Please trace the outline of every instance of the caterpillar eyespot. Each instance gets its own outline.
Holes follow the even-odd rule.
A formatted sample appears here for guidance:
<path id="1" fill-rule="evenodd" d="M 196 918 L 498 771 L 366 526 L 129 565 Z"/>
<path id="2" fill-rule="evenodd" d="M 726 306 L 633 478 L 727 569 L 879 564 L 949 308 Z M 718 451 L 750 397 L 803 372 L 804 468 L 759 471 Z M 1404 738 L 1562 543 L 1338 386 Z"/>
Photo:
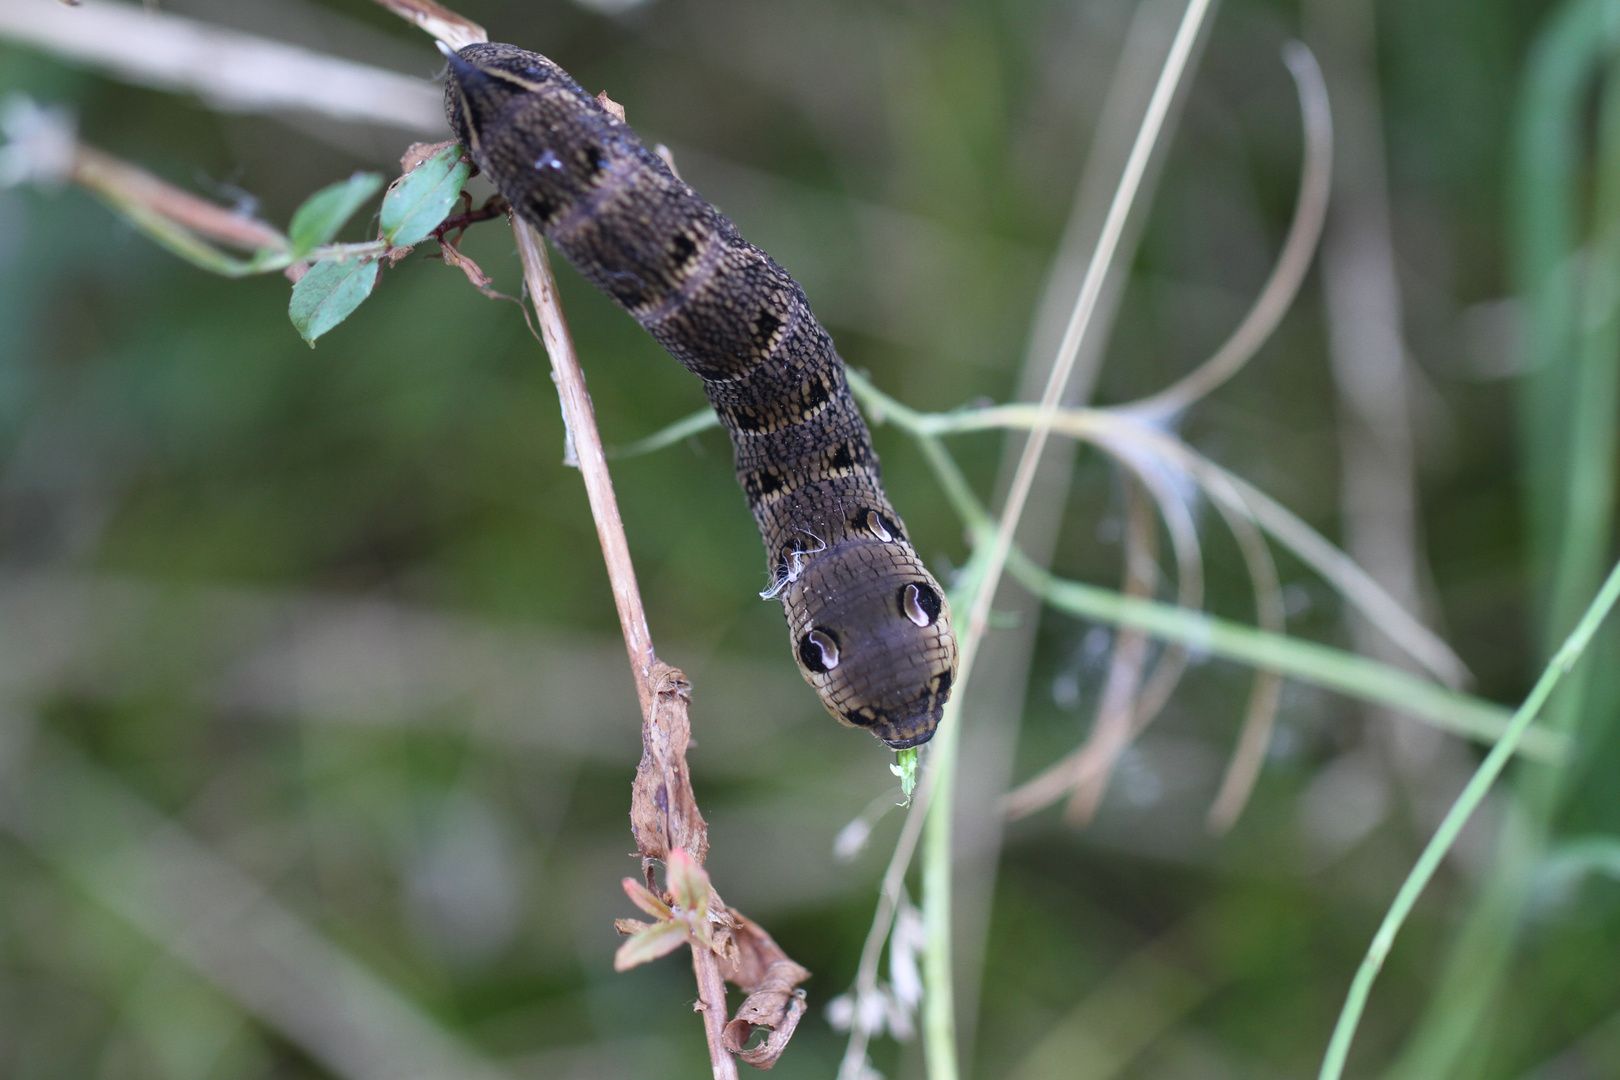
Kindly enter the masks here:
<path id="1" fill-rule="evenodd" d="M 895 541 L 898 530 L 889 520 L 875 510 L 866 509 L 859 512 L 856 516 L 857 525 L 875 537 L 882 542 L 887 543 Z"/>
<path id="2" fill-rule="evenodd" d="M 918 745 L 933 737 L 955 675 L 957 647 L 942 592 L 911 546 L 882 488 L 868 430 L 849 392 L 838 353 L 798 284 L 765 253 L 742 239 L 734 225 L 686 185 L 635 134 L 547 57 L 506 44 L 473 44 L 449 56 L 445 111 L 458 140 L 522 218 L 541 231 L 584 277 L 626 309 L 671 355 L 704 381 L 705 391 L 732 439 L 738 476 L 770 557 L 771 586 L 760 595 L 780 600 L 801 669 L 831 715 L 845 723 L 866 728 L 895 750 Z"/>
<path id="3" fill-rule="evenodd" d="M 804 635 L 799 644 L 800 657 L 806 668 L 819 674 L 828 672 L 838 667 L 840 660 L 840 656 L 836 637 L 830 633 L 820 629 L 813 629 Z"/>
<path id="4" fill-rule="evenodd" d="M 926 627 L 932 624 L 939 616 L 941 609 L 941 597 L 927 585 L 911 583 L 902 587 L 900 594 L 900 606 L 902 611 L 909 620 L 919 627 Z"/>

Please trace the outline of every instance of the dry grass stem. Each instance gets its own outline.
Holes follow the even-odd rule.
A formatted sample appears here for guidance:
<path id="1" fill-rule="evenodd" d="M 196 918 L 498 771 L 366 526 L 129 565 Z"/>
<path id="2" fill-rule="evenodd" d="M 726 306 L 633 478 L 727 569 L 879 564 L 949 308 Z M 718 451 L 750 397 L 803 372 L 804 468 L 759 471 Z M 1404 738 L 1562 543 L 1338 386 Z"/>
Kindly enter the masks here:
<path id="1" fill-rule="evenodd" d="M 543 239 L 526 221 L 512 220 L 525 280 L 562 404 L 569 444 L 582 476 L 607 569 L 644 716 L 651 717 L 657 691 L 651 676 L 655 656 L 622 522 L 584 378 L 561 308 Z"/>
<path id="2" fill-rule="evenodd" d="M 656 659 L 604 453 L 583 376 L 559 302 L 543 239 L 528 223 L 512 219 L 525 279 L 562 403 L 570 450 L 583 478 L 607 568 L 642 709 L 643 754 L 632 789 L 632 827 L 648 888 L 653 889 L 653 866 L 677 856 L 701 866 L 708 850 L 706 827 L 693 795 L 686 753 L 690 738 L 690 686 L 682 673 Z M 764 930 L 708 892 L 706 935 L 689 939 L 707 1043 L 715 1080 L 735 1080 L 737 1056 L 760 1068 L 770 1068 L 783 1051 L 804 1011 L 804 994 L 797 988 L 811 973 L 788 958 Z M 735 982 L 749 995 L 728 1024 L 725 981 Z M 745 1046 L 756 1027 L 766 1030 L 765 1042 L 751 1050 Z M 676 895 L 665 893 L 664 903 L 673 905 Z"/>
<path id="3" fill-rule="evenodd" d="M 1096 758 L 1098 767 L 1089 770 L 1074 784 L 1064 816 L 1071 825 L 1080 826 L 1090 822 L 1106 790 L 1109 773 L 1136 733 L 1136 704 L 1149 649 L 1149 636 L 1135 629 L 1118 630 L 1113 651 L 1091 732 L 1075 759 Z M 1138 484 L 1125 480 L 1124 572 L 1121 591 L 1128 596 L 1144 598 L 1154 595 L 1159 574 L 1157 559 L 1157 524 L 1148 498 Z"/>
<path id="4" fill-rule="evenodd" d="M 458 50 L 466 45 L 488 41 L 488 36 L 483 27 L 431 0 L 376 0 L 380 5 L 414 24 L 440 41 Z"/>
<path id="5" fill-rule="evenodd" d="M 1012 541 L 1064 393 L 1097 305 L 1138 190 L 1210 7 L 1211 0 L 1189 0 L 1171 49 L 1165 61 L 1110 207 L 1074 308 L 1037 407 L 1038 413 L 1022 452 L 987 556 L 983 583 L 968 614 L 961 648 L 957 695 L 967 681 L 988 624 L 996 589 L 1012 545 Z"/>
<path id="6" fill-rule="evenodd" d="M 933 795 L 935 772 L 931 769 L 924 768 L 880 887 L 879 900 L 862 951 L 856 978 L 849 994 L 855 1003 L 854 1018 L 837 1080 L 859 1080 L 866 1075 L 866 1055 L 871 1032 L 866 1026 L 861 1004 L 876 992 L 882 952 L 892 927 L 907 872 L 919 841 Z"/>
<path id="7" fill-rule="evenodd" d="M 195 93 L 216 109 L 233 112 L 309 112 L 339 120 L 387 126 L 414 133 L 441 136 L 446 129 L 440 90 L 427 81 L 176 15 L 109 0 L 86 0 L 72 8 L 26 0 L 0 0 L 0 35 L 73 62 L 105 70 L 121 79 L 170 91 Z"/>
<path id="8" fill-rule="evenodd" d="M 1229 830 L 1244 808 L 1259 776 L 1277 714 L 1283 679 L 1276 671 L 1257 670 L 1238 742 L 1205 822 L 1216 835 Z M 1266 542 L 1251 518 L 1239 512 L 1229 499 L 1212 499 L 1239 547 L 1254 590 L 1257 623 L 1264 631 L 1280 634 L 1286 631 L 1286 612 L 1276 566 Z"/>
<path id="9" fill-rule="evenodd" d="M 1308 47 L 1298 41 L 1287 44 L 1283 56 L 1298 89 L 1305 139 L 1305 150 L 1295 211 L 1283 248 L 1268 280 L 1247 314 L 1228 340 L 1199 367 L 1169 387 L 1149 397 L 1120 408 L 1145 419 L 1162 419 L 1183 411 L 1237 373 L 1267 341 L 1292 304 L 1312 262 L 1323 230 L 1331 187 L 1333 134 L 1331 108 L 1320 68 Z"/>
<path id="10" fill-rule="evenodd" d="M 69 178 L 119 205 L 139 206 L 200 236 L 247 250 L 288 247 L 288 239 L 272 226 L 242 213 L 228 209 L 168 183 L 139 167 L 79 142 L 74 154 Z"/>
<path id="11" fill-rule="evenodd" d="M 1051 428 L 1101 296 L 1140 186 L 1210 8 L 1212 0 L 1189 0 L 1139 127 L 1040 398 L 1037 417 L 1015 468 L 996 532 L 983 556 L 982 571 L 963 629 L 954 702 L 961 702 L 988 625 L 997 587 L 1013 545 L 1013 539 L 1042 458 Z M 926 772 L 885 878 L 883 894 L 864 952 L 856 992 L 856 1016 L 860 1014 L 860 988 L 869 981 L 875 985 L 876 956 L 887 934 L 897 896 L 933 792 L 933 768 Z M 852 1030 L 839 1077 L 851 1077 L 864 1067 L 867 1033 L 858 1022 Z M 950 1067 L 954 1067 L 955 1046 L 939 1048 L 951 1055 Z M 946 722 L 959 722 L 953 709 Z"/>
<path id="12" fill-rule="evenodd" d="M 1034 408 L 1033 422 L 988 553 L 985 580 L 970 611 L 962 644 L 958 694 L 966 681 L 987 623 L 997 584 L 1012 547 L 1012 539 L 1047 441 L 1063 410 L 1059 404 L 1097 304 L 1137 192 L 1209 8 L 1209 0 L 1190 0 L 1142 121 L 1040 401 Z"/>
<path id="13" fill-rule="evenodd" d="M 1107 778 L 1121 754 L 1161 711 L 1185 672 L 1187 650 L 1174 644 L 1164 650 L 1145 681 L 1140 676 L 1147 656 L 1147 634 L 1125 629 L 1117 634 L 1113 660 L 1105 682 L 1091 734 L 1079 748 L 1005 796 L 1000 804 L 1004 813 L 1015 818 L 1030 814 L 1067 794 L 1072 796 L 1065 816 L 1074 826 L 1088 823 L 1106 789 Z M 1193 611 L 1203 606 L 1203 572 L 1201 544 L 1187 499 L 1163 464 L 1126 443 L 1099 441 L 1098 445 L 1126 470 L 1126 511 L 1124 595 L 1151 598 L 1157 578 L 1157 524 L 1150 512 L 1155 505 L 1171 539 L 1177 570 L 1177 605 Z"/>

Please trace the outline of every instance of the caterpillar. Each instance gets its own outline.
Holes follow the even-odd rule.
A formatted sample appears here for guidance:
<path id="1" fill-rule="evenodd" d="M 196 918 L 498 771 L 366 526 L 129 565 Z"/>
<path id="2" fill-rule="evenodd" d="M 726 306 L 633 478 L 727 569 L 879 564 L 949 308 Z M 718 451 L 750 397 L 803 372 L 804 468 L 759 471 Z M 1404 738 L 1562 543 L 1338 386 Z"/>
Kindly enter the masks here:
<path id="1" fill-rule="evenodd" d="M 445 112 L 459 143 L 522 219 L 537 228 L 581 274 L 636 319 L 666 351 L 701 379 L 709 400 L 732 439 L 737 474 L 765 545 L 772 585 L 761 595 L 780 600 L 800 669 L 829 712 L 842 723 L 867 729 L 895 750 L 923 744 L 935 733 L 956 672 L 957 648 L 945 595 L 914 550 L 881 485 L 879 463 L 832 340 L 812 314 L 803 290 L 769 255 L 745 241 L 731 221 L 693 191 L 623 123 L 548 58 L 511 45 L 480 42 L 450 53 Z"/>

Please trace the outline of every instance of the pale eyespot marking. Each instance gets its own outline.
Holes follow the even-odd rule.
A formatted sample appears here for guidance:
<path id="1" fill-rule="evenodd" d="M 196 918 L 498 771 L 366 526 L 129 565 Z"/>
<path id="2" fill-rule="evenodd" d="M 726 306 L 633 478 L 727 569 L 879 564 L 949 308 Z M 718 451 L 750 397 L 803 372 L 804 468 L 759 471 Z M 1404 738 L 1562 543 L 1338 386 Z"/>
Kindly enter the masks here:
<path id="1" fill-rule="evenodd" d="M 815 673 L 824 673 L 837 667 L 840 659 L 837 638 L 832 632 L 816 628 L 806 633 L 801 639 L 799 646 L 800 657 L 806 668 Z"/>
<path id="2" fill-rule="evenodd" d="M 905 585 L 900 591 L 900 606 L 902 611 L 910 621 L 919 627 L 928 627 L 938 618 L 941 608 L 940 599 L 934 591 L 925 585 L 913 583 Z"/>
<path id="3" fill-rule="evenodd" d="M 883 515 L 874 510 L 867 509 L 860 512 L 858 516 L 860 526 L 881 541 L 886 543 L 894 541 L 894 533 Z"/>

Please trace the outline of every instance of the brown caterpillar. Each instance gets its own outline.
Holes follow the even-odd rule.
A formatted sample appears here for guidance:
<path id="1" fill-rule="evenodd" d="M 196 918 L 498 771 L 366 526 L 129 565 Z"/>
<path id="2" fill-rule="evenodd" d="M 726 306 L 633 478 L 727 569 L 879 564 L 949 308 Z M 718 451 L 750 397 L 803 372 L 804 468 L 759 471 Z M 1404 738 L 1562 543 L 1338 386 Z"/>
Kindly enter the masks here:
<path id="1" fill-rule="evenodd" d="M 450 56 L 445 110 L 461 145 L 522 218 L 544 233 L 581 274 L 627 310 L 668 352 L 698 376 L 733 442 L 738 476 L 765 543 L 773 585 L 763 595 L 780 598 L 801 670 L 834 718 L 868 729 L 895 750 L 922 744 L 933 736 L 956 671 L 957 648 L 944 593 L 916 555 L 881 487 L 878 462 L 830 337 L 813 316 L 801 287 L 770 257 L 741 238 L 733 223 L 688 187 L 622 123 L 548 58 L 508 44 L 473 44 Z"/>

